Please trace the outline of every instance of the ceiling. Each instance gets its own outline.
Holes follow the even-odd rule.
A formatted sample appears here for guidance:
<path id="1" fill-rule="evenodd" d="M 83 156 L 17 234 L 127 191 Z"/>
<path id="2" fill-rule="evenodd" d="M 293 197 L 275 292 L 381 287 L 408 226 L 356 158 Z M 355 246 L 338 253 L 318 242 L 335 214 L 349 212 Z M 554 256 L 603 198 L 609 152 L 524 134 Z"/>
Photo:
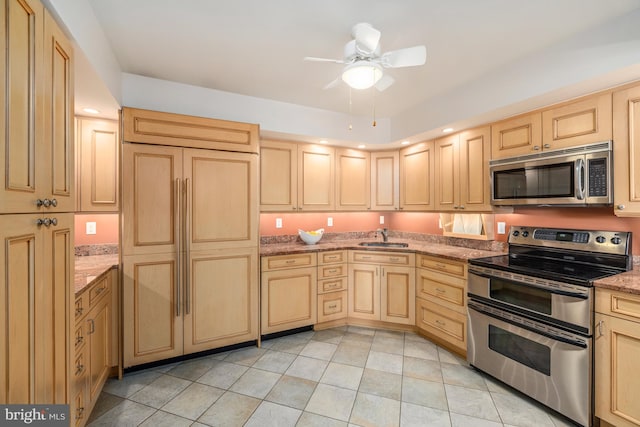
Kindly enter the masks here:
<path id="1" fill-rule="evenodd" d="M 639 8 L 639 0 L 482 0 L 403 0 L 399 1 L 379 0 L 245 0 L 237 1 L 209 0 L 88 0 L 118 62 L 122 72 L 358 116 L 375 116 L 394 118 L 432 99 L 440 97 L 534 53 L 543 51 L 571 37 Z M 423 44 L 427 47 L 427 64 L 420 67 L 387 70 L 396 83 L 381 93 L 373 89 L 350 92 L 344 83 L 328 91 L 322 88 L 339 75 L 342 66 L 338 64 L 302 61 L 305 56 L 341 59 L 343 47 L 351 38 L 351 27 L 358 22 L 368 22 L 381 31 L 382 52 Z M 78 73 L 77 97 L 85 104 L 91 99 L 87 94 L 95 85 L 85 82 L 89 73 Z"/>

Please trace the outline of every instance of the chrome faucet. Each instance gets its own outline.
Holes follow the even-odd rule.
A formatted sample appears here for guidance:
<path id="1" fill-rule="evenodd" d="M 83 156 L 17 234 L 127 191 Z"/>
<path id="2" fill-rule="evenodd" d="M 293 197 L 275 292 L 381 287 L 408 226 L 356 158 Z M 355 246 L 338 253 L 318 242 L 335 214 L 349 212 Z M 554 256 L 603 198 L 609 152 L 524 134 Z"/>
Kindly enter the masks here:
<path id="1" fill-rule="evenodd" d="M 381 234 L 383 238 L 383 242 L 387 242 L 388 240 L 388 229 L 386 228 L 382 229 L 378 228 L 376 231 L 377 234 Z"/>

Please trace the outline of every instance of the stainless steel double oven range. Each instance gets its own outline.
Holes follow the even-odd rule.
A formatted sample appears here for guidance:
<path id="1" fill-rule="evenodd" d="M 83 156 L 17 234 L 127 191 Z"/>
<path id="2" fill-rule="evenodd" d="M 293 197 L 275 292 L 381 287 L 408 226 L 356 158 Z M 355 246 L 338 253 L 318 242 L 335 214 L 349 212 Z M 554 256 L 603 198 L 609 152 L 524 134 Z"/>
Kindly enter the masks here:
<path id="1" fill-rule="evenodd" d="M 583 426 L 591 426 L 593 422 L 593 385 L 594 281 L 629 270 L 632 265 L 630 232 L 573 230 L 527 227 L 511 227 L 508 238 L 509 254 L 469 260 L 468 307 L 468 345 L 467 358 L 470 364 L 544 404 Z"/>

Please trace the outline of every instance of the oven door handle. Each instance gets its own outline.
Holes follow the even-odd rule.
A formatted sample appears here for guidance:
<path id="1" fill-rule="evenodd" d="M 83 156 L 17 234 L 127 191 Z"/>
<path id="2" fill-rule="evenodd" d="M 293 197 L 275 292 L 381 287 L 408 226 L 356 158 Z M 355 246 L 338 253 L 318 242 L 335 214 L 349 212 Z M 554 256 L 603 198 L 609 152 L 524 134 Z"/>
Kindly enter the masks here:
<path id="1" fill-rule="evenodd" d="M 477 303 L 474 301 L 468 301 L 468 309 L 472 310 L 512 325 L 555 340 L 559 341 L 582 348 L 588 348 L 588 344 L 582 340 L 576 340 L 565 336 L 559 335 L 548 330 L 542 331 L 522 323 L 512 320 L 514 316 L 507 314 L 508 317 L 504 317 L 500 314 L 503 310 L 490 308 L 487 309 L 485 305 Z"/>
<path id="2" fill-rule="evenodd" d="M 532 288 L 541 289 L 549 292 L 553 294 L 562 295 L 584 300 L 586 300 L 590 297 L 586 294 L 577 292 L 573 292 L 560 289 L 552 287 L 540 285 L 524 282 L 510 278 L 506 277 L 494 276 L 474 270 L 469 270 L 468 273 L 481 277 L 488 279 L 500 278 L 514 282 L 520 285 Z"/>

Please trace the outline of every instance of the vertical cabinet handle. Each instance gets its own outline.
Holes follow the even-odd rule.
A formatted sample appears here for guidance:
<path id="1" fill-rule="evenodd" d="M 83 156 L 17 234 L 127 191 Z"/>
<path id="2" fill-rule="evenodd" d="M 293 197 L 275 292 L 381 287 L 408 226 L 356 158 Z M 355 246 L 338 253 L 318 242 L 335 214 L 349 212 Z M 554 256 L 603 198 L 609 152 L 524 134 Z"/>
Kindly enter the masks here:
<path id="1" fill-rule="evenodd" d="M 88 319 L 89 327 L 88 335 L 95 333 L 95 323 L 94 319 Z"/>
<path id="2" fill-rule="evenodd" d="M 185 268 L 186 272 L 185 285 L 185 314 L 190 314 L 190 242 L 191 238 L 190 233 L 191 191 L 190 184 L 190 180 L 188 177 L 185 181 L 185 219 L 184 217 L 185 231 L 184 236 L 186 244 L 186 259 Z"/>
<path id="3" fill-rule="evenodd" d="M 604 336 L 603 328 L 604 324 L 604 320 L 600 320 L 598 323 L 597 327 L 598 329 L 598 336 L 600 337 Z"/>
<path id="4" fill-rule="evenodd" d="M 180 299 L 181 255 L 181 243 L 180 245 L 181 237 L 180 222 L 181 214 L 180 216 L 181 182 L 180 178 L 176 178 L 174 186 L 174 212 L 175 236 L 176 258 L 175 281 L 175 305 L 176 317 L 180 317 L 180 307 L 181 303 Z"/>

